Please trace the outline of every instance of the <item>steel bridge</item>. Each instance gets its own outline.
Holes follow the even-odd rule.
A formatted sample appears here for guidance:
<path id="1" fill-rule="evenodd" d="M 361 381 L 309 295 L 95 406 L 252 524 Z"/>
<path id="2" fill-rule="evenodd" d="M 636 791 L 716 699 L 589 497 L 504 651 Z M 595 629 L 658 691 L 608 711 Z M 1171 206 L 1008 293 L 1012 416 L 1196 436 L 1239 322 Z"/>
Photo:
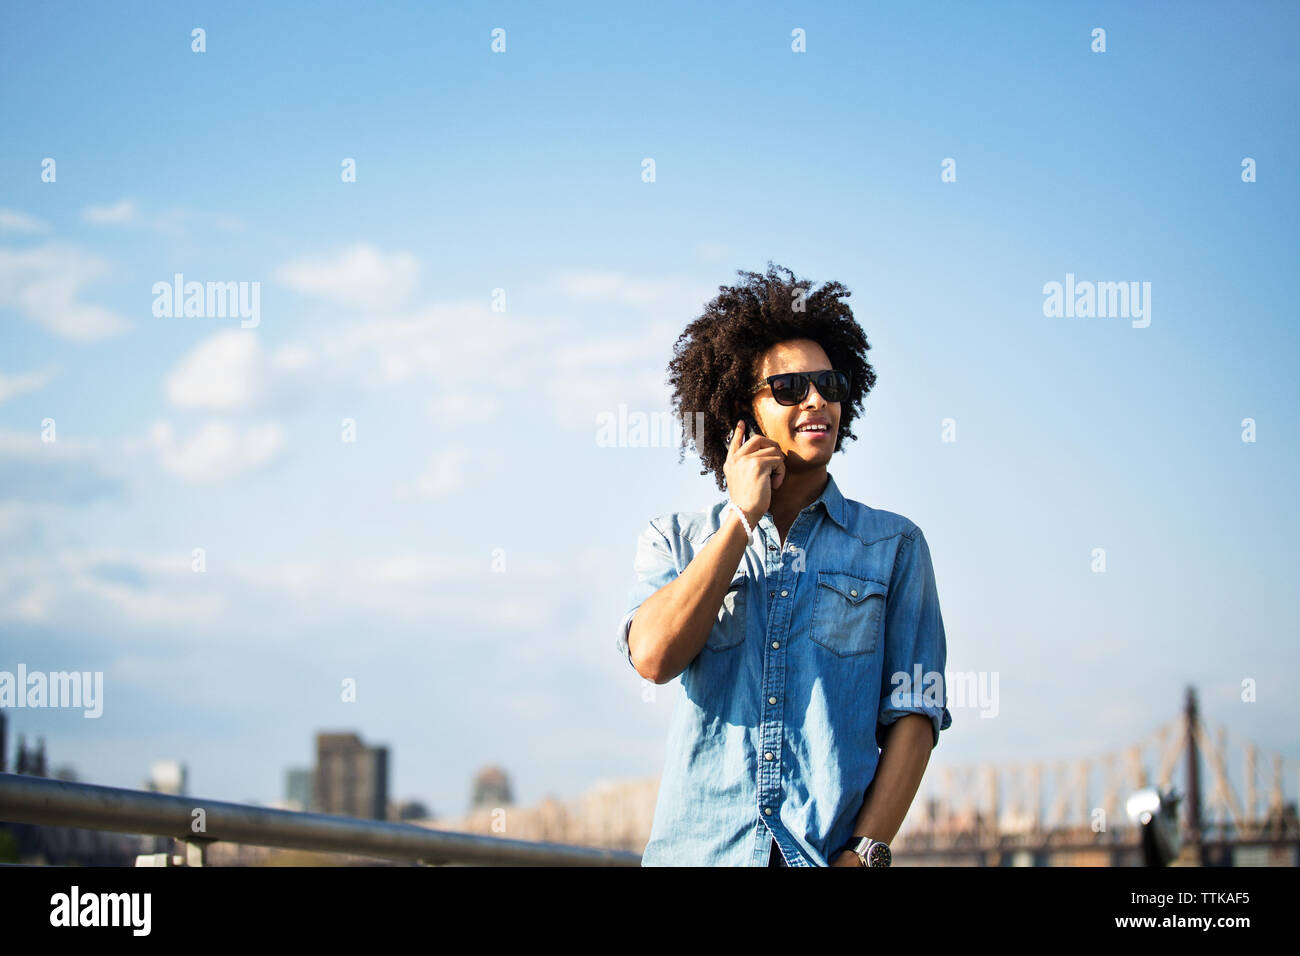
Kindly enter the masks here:
<path id="1" fill-rule="evenodd" d="M 1129 746 L 1086 759 L 1003 765 L 966 765 L 937 767 L 926 777 L 929 786 L 918 799 L 920 819 L 896 839 L 899 863 L 989 865 L 1142 865 L 1139 827 L 1127 818 L 1123 804 L 1131 793 L 1148 786 L 1178 794 L 1182 853 L 1174 865 L 1300 865 L 1300 830 L 1295 801 L 1286 797 L 1285 781 L 1290 778 L 1300 791 L 1300 765 L 1293 758 L 1260 750 L 1250 741 L 1239 741 L 1230 751 L 1227 727 L 1219 726 L 1213 740 L 1200 719 L 1194 689 L 1188 687 L 1182 714 Z M 1232 759 L 1240 760 L 1242 794 L 1231 783 L 1229 769 Z M 1210 792 L 1202 794 L 1202 756 L 1209 771 Z M 1262 769 L 1269 773 L 1266 789 L 1259 784 Z M 1182 775 L 1176 788 L 1174 777 L 1181 763 Z"/>

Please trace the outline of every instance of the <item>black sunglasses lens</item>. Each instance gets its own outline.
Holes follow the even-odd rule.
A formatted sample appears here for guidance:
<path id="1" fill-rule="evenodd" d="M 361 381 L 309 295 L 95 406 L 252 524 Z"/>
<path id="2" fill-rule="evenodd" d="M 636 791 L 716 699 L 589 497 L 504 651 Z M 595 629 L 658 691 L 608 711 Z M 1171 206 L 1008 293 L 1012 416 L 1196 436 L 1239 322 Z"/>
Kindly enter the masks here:
<path id="1" fill-rule="evenodd" d="M 772 393 L 775 400 L 781 405 L 794 405 L 800 403 L 807 397 L 810 380 L 815 381 L 823 399 L 829 402 L 839 402 L 848 398 L 849 380 L 845 372 L 834 370 L 829 370 L 813 375 L 802 373 L 790 373 L 773 377 L 771 383 Z"/>
<path id="2" fill-rule="evenodd" d="M 829 371 L 820 374 L 817 379 L 817 386 L 824 399 L 829 402 L 841 402 L 847 397 L 849 384 L 847 375 L 840 371 Z"/>
<path id="3" fill-rule="evenodd" d="M 794 373 L 775 377 L 771 383 L 773 397 L 779 404 L 792 405 L 801 401 L 807 391 L 808 379 L 802 374 Z"/>

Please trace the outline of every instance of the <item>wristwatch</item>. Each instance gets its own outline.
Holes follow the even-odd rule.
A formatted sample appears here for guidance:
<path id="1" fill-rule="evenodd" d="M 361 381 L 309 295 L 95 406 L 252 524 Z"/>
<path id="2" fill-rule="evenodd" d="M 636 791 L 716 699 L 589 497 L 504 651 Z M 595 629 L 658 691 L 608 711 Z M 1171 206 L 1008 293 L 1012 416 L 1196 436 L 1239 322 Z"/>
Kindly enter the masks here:
<path id="1" fill-rule="evenodd" d="M 855 853 L 863 867 L 887 867 L 891 865 L 892 855 L 889 845 L 882 841 L 876 841 L 869 837 L 854 837 L 840 851 L 849 850 Z"/>

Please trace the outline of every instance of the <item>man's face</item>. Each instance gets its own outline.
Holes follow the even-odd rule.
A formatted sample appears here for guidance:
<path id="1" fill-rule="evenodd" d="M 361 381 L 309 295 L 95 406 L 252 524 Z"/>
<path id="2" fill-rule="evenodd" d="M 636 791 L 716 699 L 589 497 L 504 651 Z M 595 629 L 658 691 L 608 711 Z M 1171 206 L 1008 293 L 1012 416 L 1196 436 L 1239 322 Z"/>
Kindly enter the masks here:
<path id="1" fill-rule="evenodd" d="M 780 405 L 772 395 L 771 387 L 766 385 L 753 396 L 753 408 L 756 419 L 765 436 L 776 442 L 786 456 L 787 468 L 794 467 L 816 468 L 829 463 L 837 441 L 842 403 L 824 401 L 814 381 L 810 382 L 808 393 L 802 401 L 792 406 Z M 833 368 L 830 360 L 820 345 L 810 339 L 798 339 L 776 344 L 762 357 L 754 385 L 769 376 L 789 372 L 817 372 Z M 804 426 L 823 423 L 827 428 L 822 432 L 807 430 Z"/>

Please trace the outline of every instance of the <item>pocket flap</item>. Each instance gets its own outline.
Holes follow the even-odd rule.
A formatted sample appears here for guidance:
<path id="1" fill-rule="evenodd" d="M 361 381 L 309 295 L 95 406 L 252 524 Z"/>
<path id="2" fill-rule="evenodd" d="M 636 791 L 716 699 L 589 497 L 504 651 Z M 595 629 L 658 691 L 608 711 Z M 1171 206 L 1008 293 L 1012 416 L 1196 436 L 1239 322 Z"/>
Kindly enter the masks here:
<path id="1" fill-rule="evenodd" d="M 818 584 L 837 592 L 855 606 L 873 595 L 884 595 L 888 592 L 886 585 L 876 581 L 841 572 L 818 571 Z"/>

